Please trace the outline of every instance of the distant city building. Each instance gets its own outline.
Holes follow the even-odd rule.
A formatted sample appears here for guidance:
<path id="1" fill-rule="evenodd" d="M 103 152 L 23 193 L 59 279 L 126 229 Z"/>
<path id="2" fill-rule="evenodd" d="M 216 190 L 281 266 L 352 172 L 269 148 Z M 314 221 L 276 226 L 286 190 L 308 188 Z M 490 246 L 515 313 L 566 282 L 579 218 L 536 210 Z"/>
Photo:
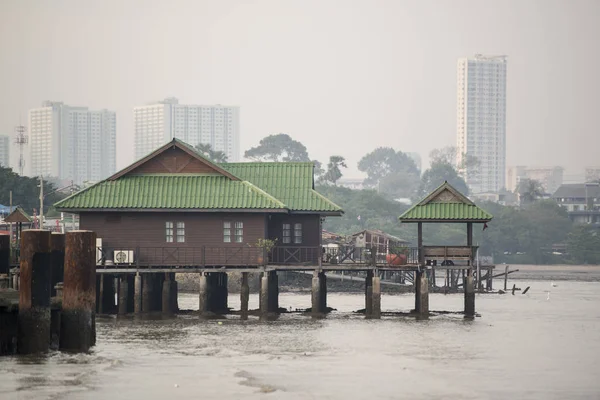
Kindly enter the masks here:
<path id="1" fill-rule="evenodd" d="M 561 166 L 540 167 L 514 166 L 508 168 L 506 176 L 506 189 L 513 192 L 518 188 L 521 181 L 526 179 L 539 181 L 546 192 L 552 194 L 563 184 L 563 178 L 564 170 Z"/>
<path id="2" fill-rule="evenodd" d="M 497 192 L 505 185 L 506 133 L 506 84 L 507 62 L 506 56 L 493 56 L 475 55 L 475 57 L 459 59 L 458 63 L 457 90 L 457 135 L 458 159 L 459 165 L 462 161 L 463 155 L 473 156 L 479 161 L 479 165 L 462 172 L 470 189 L 471 193 L 482 193 Z"/>
<path id="3" fill-rule="evenodd" d="M 194 146 L 201 143 L 210 144 L 213 150 L 225 152 L 229 162 L 239 161 L 239 132 L 240 128 L 239 115 L 239 107 L 216 105 L 181 105 L 176 98 L 168 98 L 159 102 L 134 108 L 135 150 L 136 159 L 141 158 L 172 139 L 177 138 Z"/>
<path id="4" fill-rule="evenodd" d="M 600 224 L 600 184 L 596 183 L 581 183 L 577 184 L 564 184 L 559 187 L 552 197 L 560 206 L 566 209 L 570 218 L 573 222 L 585 224 Z"/>
<path id="5" fill-rule="evenodd" d="M 7 168 L 9 167 L 10 157 L 9 159 L 10 153 L 10 140 L 9 136 L 4 135 L 0 135 L 0 166 Z"/>
<path id="6" fill-rule="evenodd" d="M 61 180 L 72 181 L 79 185 L 87 181 L 99 181 L 113 174 L 116 170 L 116 117 L 115 112 L 106 110 L 91 111 L 86 107 L 74 107 L 66 105 L 61 102 L 54 102 L 46 101 L 41 108 L 29 110 L 30 176 L 56 177 Z"/>
<path id="7" fill-rule="evenodd" d="M 414 152 L 409 152 L 405 154 L 407 155 L 413 160 L 419 171 L 421 171 L 422 165 L 422 161 L 421 157 L 418 153 Z"/>
<path id="8" fill-rule="evenodd" d="M 600 167 L 586 167 L 585 170 L 585 180 L 586 182 L 590 182 L 599 181 L 600 179 Z"/>

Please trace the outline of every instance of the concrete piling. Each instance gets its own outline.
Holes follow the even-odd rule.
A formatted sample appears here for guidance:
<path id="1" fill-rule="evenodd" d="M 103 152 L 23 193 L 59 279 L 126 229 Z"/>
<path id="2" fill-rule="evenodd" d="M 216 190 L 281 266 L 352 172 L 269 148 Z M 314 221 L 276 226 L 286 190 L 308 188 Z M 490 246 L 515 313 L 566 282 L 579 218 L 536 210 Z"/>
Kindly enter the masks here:
<path id="1" fill-rule="evenodd" d="M 18 338 L 17 348 L 20 354 L 28 354 L 44 352 L 49 349 L 51 333 L 50 288 L 51 271 L 50 266 L 50 232 L 45 230 L 27 230 L 22 232 L 21 241 L 21 258 L 20 262 L 21 282 L 19 293 Z"/>
<path id="2" fill-rule="evenodd" d="M 319 274 L 320 288 L 320 306 L 321 312 L 326 313 L 327 313 L 327 278 L 325 272 L 320 272 Z"/>
<path id="3" fill-rule="evenodd" d="M 206 316 L 210 311 L 210 291 L 209 278 L 207 273 L 200 273 L 199 280 L 199 311 L 200 315 Z"/>
<path id="4" fill-rule="evenodd" d="M 429 287 L 428 280 L 424 272 L 425 271 L 416 271 L 415 274 L 415 312 L 422 317 L 427 317 L 429 313 Z"/>
<path id="5" fill-rule="evenodd" d="M 374 276 L 372 279 L 372 312 L 370 316 L 372 318 L 377 319 L 381 318 L 381 280 L 379 276 Z"/>
<path id="6" fill-rule="evenodd" d="M 51 261 L 50 265 L 51 269 L 51 297 L 56 296 L 55 286 L 59 282 L 63 282 L 64 276 L 65 247 L 65 234 L 53 232 L 50 237 L 50 243 Z"/>
<path id="7" fill-rule="evenodd" d="M 91 231 L 74 231 L 66 233 L 65 244 L 65 260 L 62 310 L 61 323 L 60 348 L 66 350 L 87 352 L 95 342 L 95 317 L 94 313 L 96 296 L 96 270 L 95 253 L 96 233 Z"/>
<path id="8" fill-rule="evenodd" d="M 262 274 L 260 288 L 260 310 L 262 315 L 266 315 L 269 311 L 269 282 L 269 274 L 270 273 L 266 272 Z"/>
<path id="9" fill-rule="evenodd" d="M 162 295 L 162 312 L 166 314 L 172 314 L 178 311 L 174 308 L 173 299 L 173 294 L 177 292 L 176 282 L 172 278 L 172 273 L 166 273 L 164 282 L 163 280 Z"/>
<path id="10" fill-rule="evenodd" d="M 115 297 L 114 276 L 107 274 L 100 274 L 98 275 L 100 282 L 99 288 L 100 292 L 97 298 L 99 302 L 96 307 L 98 314 L 110 314 L 116 312 Z"/>
<path id="11" fill-rule="evenodd" d="M 141 314 L 142 312 L 142 278 L 140 274 L 136 273 L 134 280 L 134 313 L 137 314 Z"/>
<path id="12" fill-rule="evenodd" d="M 153 298 L 155 294 L 154 280 L 153 274 L 147 273 L 142 276 L 142 313 L 148 313 L 153 311 L 153 302 L 154 302 Z"/>
<path id="13" fill-rule="evenodd" d="M 241 319 L 247 320 L 248 316 L 249 298 L 250 293 L 248 279 L 248 272 L 242 272 L 241 283 L 240 297 L 241 305 L 240 310 L 241 308 Z"/>
<path id="14" fill-rule="evenodd" d="M 311 300 L 312 309 L 312 314 L 316 316 L 324 312 L 321 308 L 321 295 L 320 290 L 321 292 L 321 287 L 319 273 L 316 269 L 313 273 L 312 283 Z"/>
<path id="15" fill-rule="evenodd" d="M 264 273 L 261 278 L 260 293 L 260 309 L 262 317 L 268 317 L 278 313 L 279 304 L 278 303 L 278 279 L 276 271 L 269 271 Z"/>
<path id="16" fill-rule="evenodd" d="M 473 269 L 468 269 L 467 274 L 464 286 L 464 312 L 466 317 L 475 317 L 475 288 L 473 274 Z"/>
<path id="17" fill-rule="evenodd" d="M 127 275 L 122 275 L 119 277 L 118 294 L 118 314 L 123 315 L 128 314 L 129 292 L 129 284 Z"/>

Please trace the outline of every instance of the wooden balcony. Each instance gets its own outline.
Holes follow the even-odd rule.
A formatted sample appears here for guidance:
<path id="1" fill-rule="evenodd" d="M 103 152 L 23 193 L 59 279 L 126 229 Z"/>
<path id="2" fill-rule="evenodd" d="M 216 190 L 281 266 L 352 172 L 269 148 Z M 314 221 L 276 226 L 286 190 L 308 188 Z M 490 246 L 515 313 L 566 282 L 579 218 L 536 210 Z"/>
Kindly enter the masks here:
<path id="1" fill-rule="evenodd" d="M 478 247 L 479 246 L 423 246 L 423 257 L 425 261 L 430 260 L 440 260 L 444 261 L 449 260 L 471 260 L 475 257 Z"/>

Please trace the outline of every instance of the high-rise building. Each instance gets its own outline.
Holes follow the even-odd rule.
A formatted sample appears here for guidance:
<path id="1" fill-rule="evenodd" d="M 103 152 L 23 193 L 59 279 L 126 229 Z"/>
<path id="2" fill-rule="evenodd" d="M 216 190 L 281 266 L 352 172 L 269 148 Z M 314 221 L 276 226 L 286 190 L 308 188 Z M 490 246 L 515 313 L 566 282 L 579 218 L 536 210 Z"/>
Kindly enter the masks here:
<path id="1" fill-rule="evenodd" d="M 9 157 L 10 153 L 10 143 L 9 136 L 4 135 L 0 135 L 0 166 L 7 168 L 9 167 L 9 163 L 10 161 Z"/>
<path id="2" fill-rule="evenodd" d="M 76 184 L 98 181 L 108 177 L 116 171 L 116 117 L 115 112 L 106 110 L 92 111 L 85 107 L 74 107 L 66 105 L 61 102 L 54 102 L 46 101 L 41 108 L 29 110 L 30 172 L 31 176 L 57 177 L 62 180 L 71 180 Z"/>
<path id="3" fill-rule="evenodd" d="M 546 193 L 553 194 L 563 183 L 564 168 L 559 166 L 545 167 L 514 166 L 508 168 L 506 176 L 506 189 L 510 191 L 515 192 L 519 187 L 520 182 L 524 180 L 535 180 L 540 182 Z"/>
<path id="4" fill-rule="evenodd" d="M 465 156 L 474 157 L 478 162 L 476 166 L 468 167 L 462 172 L 472 193 L 498 192 L 505 185 L 506 135 L 506 83 L 507 61 L 506 56 L 491 56 L 477 55 L 472 58 L 463 58 L 458 60 L 457 133 L 458 161 L 460 166 Z"/>
<path id="5" fill-rule="evenodd" d="M 587 166 L 589 167 L 585 167 L 585 182 L 592 182 L 599 181 L 600 179 L 600 167 L 596 166 Z"/>
<path id="6" fill-rule="evenodd" d="M 239 161 L 239 107 L 216 105 L 181 105 L 176 98 L 168 98 L 159 102 L 134 108 L 135 150 L 136 159 L 141 158 L 172 139 L 177 138 L 193 146 L 200 144 L 210 144 L 213 150 L 225 152 L 228 162 Z"/>

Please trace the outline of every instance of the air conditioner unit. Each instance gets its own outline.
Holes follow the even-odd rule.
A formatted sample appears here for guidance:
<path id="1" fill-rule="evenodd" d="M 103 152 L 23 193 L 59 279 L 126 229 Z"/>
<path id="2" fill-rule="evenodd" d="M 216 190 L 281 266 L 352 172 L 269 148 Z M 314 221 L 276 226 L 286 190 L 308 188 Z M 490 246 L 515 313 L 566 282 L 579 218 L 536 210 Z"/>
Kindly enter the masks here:
<path id="1" fill-rule="evenodd" d="M 132 250 L 115 250 L 113 260 L 114 260 L 114 264 L 130 264 L 134 262 L 134 251 Z"/>

